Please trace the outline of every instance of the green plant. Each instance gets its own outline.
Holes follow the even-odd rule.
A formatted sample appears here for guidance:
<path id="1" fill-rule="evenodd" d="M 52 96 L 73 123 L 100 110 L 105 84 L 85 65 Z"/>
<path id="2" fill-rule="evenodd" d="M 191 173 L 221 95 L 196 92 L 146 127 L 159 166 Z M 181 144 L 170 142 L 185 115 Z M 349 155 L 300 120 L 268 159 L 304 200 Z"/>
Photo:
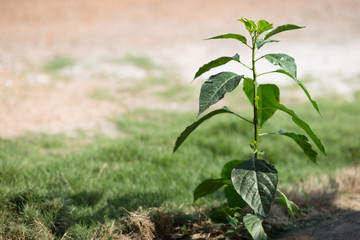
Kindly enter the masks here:
<path id="1" fill-rule="evenodd" d="M 230 210 L 222 211 L 223 216 L 237 229 L 237 220 L 239 210 L 248 206 L 252 209 L 254 214 L 248 214 L 243 217 L 245 227 L 254 239 L 266 239 L 267 236 L 262 226 L 262 220 L 268 216 L 272 204 L 275 199 L 286 207 L 292 220 L 294 221 L 293 211 L 300 213 L 299 209 L 277 188 L 278 182 L 278 173 L 275 167 L 264 160 L 259 158 L 264 153 L 260 147 L 260 138 L 278 135 L 285 136 L 295 141 L 311 161 L 316 163 L 318 154 L 314 149 L 306 136 L 296 133 L 282 130 L 268 133 L 261 131 L 266 121 L 270 119 L 277 110 L 281 111 L 289 115 L 294 123 L 306 133 L 321 152 L 325 154 L 325 150 L 321 141 L 313 131 L 310 126 L 293 111 L 280 103 L 280 91 L 278 86 L 274 84 L 259 84 L 258 79 L 265 74 L 278 73 L 286 75 L 295 81 L 305 93 L 316 111 L 320 113 L 317 105 L 301 82 L 297 78 L 297 68 L 294 59 L 288 55 L 280 53 L 257 56 L 259 50 L 266 44 L 280 41 L 269 38 L 276 34 L 290 30 L 301 29 L 302 27 L 290 24 L 282 25 L 275 28 L 265 20 L 261 20 L 256 23 L 244 18 L 238 20 L 243 23 L 250 35 L 250 42 L 242 35 L 232 33 L 216 36 L 209 39 L 236 39 L 251 50 L 251 65 L 245 64 L 237 53 L 232 57 L 221 57 L 200 67 L 195 75 L 194 79 L 213 68 L 223 65 L 231 61 L 235 61 L 251 72 L 249 77 L 231 72 L 221 72 L 212 76 L 203 83 L 200 91 L 198 116 L 214 104 L 221 100 L 225 94 L 231 92 L 238 87 L 241 81 L 243 82 L 243 91 L 252 105 L 252 121 L 232 111 L 226 107 L 210 112 L 186 128 L 177 139 L 173 151 L 177 150 L 192 132 L 201 124 L 215 115 L 224 114 L 230 114 L 238 117 L 247 124 L 251 125 L 253 130 L 253 137 L 251 141 L 252 157 L 248 160 L 232 160 L 224 165 L 221 172 L 221 178 L 215 179 L 208 179 L 202 182 L 194 191 L 194 201 L 225 186 L 224 191 Z M 269 72 L 257 73 L 256 63 L 261 60 L 265 60 L 281 68 Z M 216 213 L 218 217 L 222 214 Z"/>

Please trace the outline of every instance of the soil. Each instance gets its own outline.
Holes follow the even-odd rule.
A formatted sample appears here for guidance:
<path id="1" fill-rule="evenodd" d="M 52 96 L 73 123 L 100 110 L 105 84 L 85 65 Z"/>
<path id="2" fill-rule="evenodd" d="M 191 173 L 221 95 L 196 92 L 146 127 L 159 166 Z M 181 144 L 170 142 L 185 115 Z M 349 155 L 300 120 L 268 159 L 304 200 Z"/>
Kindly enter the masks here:
<path id="1" fill-rule="evenodd" d="M 274 239 L 283 240 L 293 239 L 300 240 L 321 240 L 325 239 L 330 240 L 358 240 L 360 237 L 360 212 L 356 212 L 347 215 L 339 219 L 331 221 L 326 221 L 321 223 L 320 226 L 313 226 L 302 229 L 296 231 L 283 234 L 279 237 Z"/>
<path id="2" fill-rule="evenodd" d="M 276 24 L 291 23 L 308 26 L 304 29 L 279 36 L 283 42 L 272 47 L 273 51 L 285 50 L 297 59 L 300 77 L 316 79 L 305 85 L 315 96 L 335 92 L 345 93 L 349 98 L 360 88 L 358 79 L 360 71 L 355 67 L 360 65 L 360 59 L 357 55 L 360 35 L 360 0 L 302 1 L 289 0 L 258 2 L 247 0 L 221 0 L 210 3 L 204 0 L 195 1 L 189 0 L 178 1 L 156 0 L 123 1 L 109 0 L 102 2 L 91 0 L 68 1 L 52 0 L 48 1 L 32 0 L 26 1 L 14 0 L 0 2 L 0 136 L 9 137 L 22 135 L 28 131 L 72 134 L 77 129 L 115 134 L 115 128 L 108 119 L 116 115 L 138 106 L 146 107 L 150 105 L 164 107 L 162 103 L 152 97 L 144 95 L 140 98 L 131 92 L 120 91 L 121 102 L 92 100 L 89 95 L 97 89 L 124 89 L 131 81 L 142 76 L 143 69 L 123 66 L 117 69 L 108 60 L 129 55 L 149 57 L 158 63 L 173 69 L 180 74 L 184 82 L 188 85 L 198 66 L 220 55 L 233 54 L 235 49 L 239 49 L 237 43 L 210 41 L 206 42 L 201 39 L 221 33 L 242 31 L 237 18 L 242 17 L 253 19 L 265 18 Z M 57 81 L 53 75 L 43 71 L 42 67 L 47 60 L 56 55 L 65 55 L 76 59 L 76 64 L 64 74 L 68 81 Z"/>
<path id="3" fill-rule="evenodd" d="M 127 89 L 140 83 L 148 74 L 143 69 L 130 64 L 115 65 L 109 60 L 122 58 L 129 55 L 150 58 L 158 64 L 172 69 L 179 74 L 184 83 L 188 84 L 197 68 L 205 62 L 222 55 L 233 55 L 236 48 L 241 54 L 241 50 L 236 43 L 211 41 L 202 41 L 202 39 L 227 32 L 241 32 L 240 23 L 234 20 L 243 17 L 254 19 L 266 19 L 276 25 L 291 23 L 307 26 L 305 29 L 278 36 L 282 43 L 271 45 L 270 51 L 285 51 L 296 59 L 301 79 L 312 79 L 306 83 L 307 88 L 316 96 L 337 93 L 343 94 L 350 99 L 360 88 L 360 59 L 357 54 L 360 50 L 360 0 L 320 0 L 316 1 L 276 0 L 261 1 L 241 0 L 196 1 L 190 0 L 124 0 L 120 1 L 114 0 L 101 1 L 91 0 L 51 0 L 47 1 L 35 0 L 0 1 L 0 137 L 12 137 L 24 135 L 29 131 L 34 132 L 61 133 L 75 135 L 79 129 L 91 134 L 102 133 L 112 136 L 119 134 L 110 119 L 115 116 L 139 107 L 165 108 L 167 105 L 151 95 L 151 91 L 140 96 Z M 341 219 L 323 226 L 310 228 L 285 235 L 281 239 L 358 239 L 359 227 L 359 213 L 354 213 Z M 44 70 L 43 65 L 55 55 L 68 56 L 76 60 L 75 64 L 55 74 Z M 100 89 L 114 92 L 120 101 L 110 101 L 107 97 L 98 99 L 90 96 Z"/>

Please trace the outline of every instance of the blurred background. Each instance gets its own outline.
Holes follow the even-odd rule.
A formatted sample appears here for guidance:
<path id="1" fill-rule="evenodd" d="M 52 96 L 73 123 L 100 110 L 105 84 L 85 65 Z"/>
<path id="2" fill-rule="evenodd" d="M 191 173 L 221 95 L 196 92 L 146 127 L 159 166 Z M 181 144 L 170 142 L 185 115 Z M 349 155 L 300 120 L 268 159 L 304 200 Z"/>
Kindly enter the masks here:
<path id="1" fill-rule="evenodd" d="M 221 40 L 203 41 L 209 37 L 229 32 L 245 34 L 242 24 L 235 20 L 244 17 L 255 20 L 265 19 L 277 25 L 289 23 L 307 27 L 301 30 L 290 32 L 275 36 L 282 42 L 269 45 L 261 51 L 287 53 L 296 59 L 300 78 L 314 97 L 336 93 L 341 94 L 351 100 L 359 88 L 360 68 L 360 45 L 360 0 L 300 1 L 290 0 L 282 1 L 219 0 L 215 1 L 195 0 L 108 0 L 104 1 L 88 0 L 51 0 L 47 1 L 37 0 L 0 0 L 0 136 L 4 137 L 21 135 L 28 131 L 43 131 L 53 133 L 66 132 L 71 135 L 75 129 L 96 129 L 107 134 L 114 134 L 115 128 L 108 118 L 137 107 L 182 109 L 196 105 L 196 92 L 184 102 L 170 96 L 165 100 L 155 96 L 170 84 L 188 87 L 197 69 L 205 63 L 220 56 L 231 56 L 238 52 L 243 60 L 248 56 L 246 49 L 234 41 Z M 279 77 L 279 83 L 286 84 L 292 80 Z M 233 71 L 243 71 L 230 66 Z M 152 82 L 144 84 L 150 77 Z M 305 99 L 301 92 L 298 97 Z"/>

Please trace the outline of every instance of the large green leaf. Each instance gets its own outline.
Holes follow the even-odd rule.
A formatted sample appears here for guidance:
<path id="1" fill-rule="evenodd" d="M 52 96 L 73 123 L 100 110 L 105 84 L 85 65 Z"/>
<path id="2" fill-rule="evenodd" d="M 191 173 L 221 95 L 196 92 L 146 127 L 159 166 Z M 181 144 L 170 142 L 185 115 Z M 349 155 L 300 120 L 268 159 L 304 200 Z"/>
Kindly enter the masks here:
<path id="1" fill-rule="evenodd" d="M 326 155 L 324 146 L 323 145 L 321 141 L 313 131 L 308 124 L 297 116 L 294 111 L 291 110 L 287 108 L 281 104 L 275 102 L 274 107 L 290 115 L 291 116 L 294 123 L 305 131 L 319 149 L 322 152 Z"/>
<path id="2" fill-rule="evenodd" d="M 258 216 L 250 214 L 248 214 L 243 217 L 243 220 L 245 227 L 248 231 L 254 240 L 266 240 L 267 238 L 267 236 L 264 230 L 262 225 L 262 221 Z"/>
<path id="3" fill-rule="evenodd" d="M 212 105 L 218 102 L 224 97 L 225 93 L 233 91 L 238 85 L 243 77 L 243 75 L 237 75 L 236 73 L 228 72 L 222 72 L 212 76 L 206 81 L 204 83 L 201 88 L 200 92 L 199 105 L 199 111 L 198 116 L 204 111 Z"/>
<path id="4" fill-rule="evenodd" d="M 301 148 L 305 154 L 309 159 L 315 163 L 316 163 L 317 159 L 317 152 L 313 150 L 311 145 L 308 140 L 306 136 L 297 134 L 295 133 L 289 132 L 283 131 L 285 130 L 280 130 L 279 133 L 280 134 L 284 136 L 286 136 L 294 140 Z"/>
<path id="5" fill-rule="evenodd" d="M 280 33 L 281 32 L 292 30 L 304 28 L 305 27 L 301 27 L 296 25 L 290 24 L 285 24 L 287 25 L 283 25 L 279 26 L 273 30 L 267 33 L 264 38 L 265 40 L 276 34 Z"/>
<path id="6" fill-rule="evenodd" d="M 278 179 L 278 175 L 277 171 L 274 167 L 263 160 L 253 158 L 240 164 L 233 169 L 231 177 L 232 181 L 234 187 L 237 192 L 244 200 L 254 211 L 262 216 L 266 217 L 270 210 L 270 208 L 275 196 Z"/>
<path id="7" fill-rule="evenodd" d="M 234 185 L 229 185 L 224 188 L 224 193 L 228 203 L 229 207 L 233 208 L 238 207 L 242 209 L 243 208 L 247 206 L 247 204 L 242 198 L 236 191 L 233 186 Z"/>
<path id="8" fill-rule="evenodd" d="M 277 73 L 281 73 L 286 75 L 290 77 L 296 81 L 296 82 L 301 88 L 305 93 L 315 109 L 316 109 L 319 114 L 320 112 L 319 108 L 318 106 L 316 102 L 317 101 L 314 101 L 311 97 L 311 96 L 305 87 L 296 77 L 297 76 L 294 76 L 290 73 L 282 69 L 278 69 L 278 70 L 272 72 Z"/>
<path id="9" fill-rule="evenodd" d="M 235 61 L 240 62 L 238 53 L 232 57 L 221 57 L 210 62 L 206 64 L 199 68 L 199 69 L 195 75 L 194 79 L 200 76 L 204 73 L 212 69 L 213 68 L 223 65 L 229 62 L 230 61 L 234 60 Z"/>
<path id="10" fill-rule="evenodd" d="M 262 84 L 258 86 L 258 98 L 259 96 L 258 103 L 258 116 L 260 127 L 275 113 L 276 109 L 272 108 L 271 108 L 273 104 L 273 101 L 276 101 L 278 104 L 280 100 L 280 93 L 279 89 L 276 85 L 272 84 Z"/>
<path id="11" fill-rule="evenodd" d="M 213 39 L 235 39 L 243 43 L 243 44 L 247 44 L 247 40 L 244 36 L 239 34 L 229 33 L 230 34 L 225 34 L 216 36 L 214 37 L 208 38 L 208 40 Z"/>
<path id="12" fill-rule="evenodd" d="M 272 29 L 273 25 L 274 24 L 271 24 L 265 20 L 259 20 L 257 24 L 258 34 L 260 34 L 271 29 Z"/>
<path id="13" fill-rule="evenodd" d="M 228 113 L 235 115 L 241 118 L 243 118 L 242 117 L 233 112 L 226 107 L 224 107 L 221 109 L 215 110 L 207 114 L 198 120 L 187 127 L 180 135 L 177 139 L 174 147 L 173 152 L 175 152 L 182 144 L 193 131 L 201 124 L 205 121 L 214 116 L 219 114 Z"/>
<path id="14" fill-rule="evenodd" d="M 194 202 L 199 198 L 205 196 L 214 192 L 220 188 L 225 185 L 231 185 L 231 184 L 230 180 L 220 179 L 208 179 L 206 180 L 205 180 L 201 183 L 198 186 L 195 190 L 193 194 L 194 198 Z"/>

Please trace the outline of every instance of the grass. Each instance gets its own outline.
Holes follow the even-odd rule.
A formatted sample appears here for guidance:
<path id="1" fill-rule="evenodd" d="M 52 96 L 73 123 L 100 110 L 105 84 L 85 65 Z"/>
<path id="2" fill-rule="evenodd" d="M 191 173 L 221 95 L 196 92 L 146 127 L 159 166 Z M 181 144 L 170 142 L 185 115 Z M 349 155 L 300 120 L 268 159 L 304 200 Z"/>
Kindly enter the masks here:
<path id="1" fill-rule="evenodd" d="M 90 98 L 96 100 L 114 101 L 116 100 L 116 98 L 112 92 L 111 89 L 107 88 L 96 88 L 98 89 L 94 89 L 90 94 Z"/>
<path id="2" fill-rule="evenodd" d="M 60 55 L 56 55 L 47 61 L 42 67 L 45 72 L 53 73 L 57 73 L 59 71 L 64 68 L 73 66 L 76 62 L 73 58 L 66 56 Z"/>
<path id="3" fill-rule="evenodd" d="M 218 116 L 199 128 L 193 134 L 176 154 L 172 155 L 172 148 L 178 134 L 189 124 L 195 120 L 195 113 L 182 113 L 140 109 L 116 118 L 116 125 L 125 135 L 116 139 L 97 137 L 89 140 L 84 137 L 71 138 L 61 135 L 32 134 L 12 139 L 0 139 L 0 234 L 6 239 L 59 239 L 65 235 L 74 239 L 88 239 L 98 234 L 99 226 L 107 228 L 116 220 L 125 217 L 128 211 L 136 211 L 140 205 L 143 209 L 162 208 L 173 211 L 196 212 L 221 203 L 224 199 L 220 191 L 215 194 L 192 203 L 192 191 L 203 179 L 219 177 L 221 166 L 228 161 L 235 159 L 248 159 L 252 151 L 248 148 L 251 131 L 248 124 L 232 116 Z M 306 104 L 298 104 L 291 106 L 303 119 L 309 120 L 314 131 L 319 135 L 327 149 L 327 158 L 321 155 L 317 165 L 307 160 L 294 143 L 280 136 L 269 136 L 263 139 L 265 155 L 278 169 L 282 187 L 306 179 L 311 175 L 326 175 L 333 176 L 338 168 L 360 164 L 359 137 L 360 128 L 357 118 L 360 114 L 359 97 L 353 102 L 347 102 L 336 96 L 330 100 L 322 99 L 318 101 L 323 115 L 323 119 Z M 292 130 L 294 125 L 288 116 L 278 113 L 275 118 L 269 121 L 268 130 Z"/>
<path id="4" fill-rule="evenodd" d="M 126 55 L 125 57 L 112 59 L 111 58 L 110 62 L 118 64 L 123 64 L 127 63 L 132 64 L 136 66 L 145 70 L 149 71 L 160 68 L 157 64 L 154 63 L 152 59 L 149 58 L 144 56 Z"/>

